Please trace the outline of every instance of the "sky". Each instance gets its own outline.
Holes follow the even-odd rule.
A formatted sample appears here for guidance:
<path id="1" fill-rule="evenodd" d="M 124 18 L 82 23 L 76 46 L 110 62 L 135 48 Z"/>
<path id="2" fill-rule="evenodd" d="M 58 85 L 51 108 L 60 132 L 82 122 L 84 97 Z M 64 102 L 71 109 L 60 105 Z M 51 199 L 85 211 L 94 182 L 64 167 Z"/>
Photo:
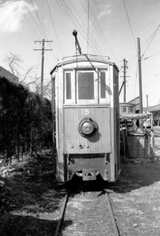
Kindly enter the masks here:
<path id="1" fill-rule="evenodd" d="M 127 81 L 127 101 L 138 96 L 137 44 L 137 37 L 141 39 L 142 62 L 142 73 L 143 95 L 144 107 L 146 104 L 146 96 L 148 93 L 149 99 L 149 105 L 155 105 L 160 103 L 160 27 L 159 28 L 160 20 L 159 14 L 160 10 L 160 0 L 63 0 L 0 0 L 0 65 L 8 69 L 9 68 L 8 55 L 15 54 L 19 59 L 17 67 L 22 77 L 28 69 L 32 68 L 25 82 L 29 84 L 36 76 L 36 83 L 40 83 L 41 52 L 33 50 L 41 48 L 41 44 L 33 42 L 36 40 L 42 40 L 43 38 L 54 41 L 46 44 L 46 48 L 52 49 L 52 51 L 46 51 L 45 56 L 45 84 L 48 84 L 50 80 L 50 71 L 56 64 L 58 60 L 65 56 L 70 56 L 75 54 L 75 46 L 72 32 L 75 28 L 78 32 L 78 35 L 82 50 L 82 52 L 86 53 L 109 56 L 111 60 L 117 64 L 120 70 L 120 77 L 119 82 L 121 87 L 123 71 L 122 67 L 124 58 L 128 60 Z"/>

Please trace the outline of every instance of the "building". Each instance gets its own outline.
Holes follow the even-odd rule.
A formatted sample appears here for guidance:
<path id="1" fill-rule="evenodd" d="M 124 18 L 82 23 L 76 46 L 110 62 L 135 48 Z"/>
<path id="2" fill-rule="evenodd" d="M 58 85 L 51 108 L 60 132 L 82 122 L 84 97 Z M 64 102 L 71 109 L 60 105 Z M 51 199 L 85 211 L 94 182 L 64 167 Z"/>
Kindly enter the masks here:
<path id="1" fill-rule="evenodd" d="M 140 109 L 139 103 L 140 105 L 139 97 L 137 97 L 133 99 L 128 102 L 124 103 L 120 103 L 120 114 L 129 113 L 129 114 L 132 113 L 139 113 Z"/>
<path id="2" fill-rule="evenodd" d="M 156 104 L 158 105 L 151 106 L 148 108 L 149 112 L 151 112 L 153 114 L 153 118 L 154 124 L 160 126 L 160 104 Z"/>
<path id="3" fill-rule="evenodd" d="M 0 66 L 0 78 L 4 78 L 3 77 L 7 79 L 11 82 L 18 82 L 18 77 L 16 76 L 15 75 L 4 68 Z"/>

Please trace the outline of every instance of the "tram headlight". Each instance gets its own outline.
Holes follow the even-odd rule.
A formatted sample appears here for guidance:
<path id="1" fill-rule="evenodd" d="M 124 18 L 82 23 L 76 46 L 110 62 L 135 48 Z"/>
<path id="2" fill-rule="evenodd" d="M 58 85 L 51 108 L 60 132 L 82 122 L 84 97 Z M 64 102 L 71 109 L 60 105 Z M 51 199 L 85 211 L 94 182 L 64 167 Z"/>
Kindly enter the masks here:
<path id="1" fill-rule="evenodd" d="M 83 136 L 90 136 L 92 135 L 97 131 L 98 127 L 97 123 L 90 118 L 85 118 L 80 122 L 79 127 L 79 133 Z"/>

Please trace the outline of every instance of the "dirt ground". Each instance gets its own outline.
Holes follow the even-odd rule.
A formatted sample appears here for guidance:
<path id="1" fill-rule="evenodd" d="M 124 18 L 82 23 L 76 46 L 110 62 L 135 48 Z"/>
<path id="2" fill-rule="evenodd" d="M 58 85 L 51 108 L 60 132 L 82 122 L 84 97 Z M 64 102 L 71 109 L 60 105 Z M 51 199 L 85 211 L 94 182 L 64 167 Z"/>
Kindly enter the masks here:
<path id="1" fill-rule="evenodd" d="M 113 192 L 111 194 L 115 214 L 120 229 L 121 235 L 126 236 L 160 236 L 160 160 L 150 161 L 143 161 L 131 162 L 127 162 L 123 167 L 123 171 L 119 180 L 113 188 Z"/>
<path id="2" fill-rule="evenodd" d="M 0 180 L 5 182 L 1 196 L 0 227 L 0 236 L 16 236 L 20 235 L 27 236 L 47 236 L 54 235 L 55 228 L 59 217 L 60 207 L 64 196 L 64 192 L 57 189 L 55 182 L 55 177 L 53 172 L 54 166 L 54 160 L 50 157 L 40 157 L 37 159 L 28 159 L 11 168 L 13 171 L 9 172 L 5 178 L 1 176 Z M 128 160 L 123 165 L 122 171 L 119 180 L 114 184 L 107 187 L 109 189 L 111 198 L 113 202 L 113 206 L 116 218 L 120 229 L 121 235 L 126 236 L 160 236 L 160 161 L 158 156 L 157 158 L 149 160 L 142 159 Z M 65 227 L 73 223 L 69 220 L 65 223 Z"/>
<path id="3" fill-rule="evenodd" d="M 0 234 L 0 236 L 32 236 L 30 235 L 39 236 L 45 236 L 54 235 L 55 227 L 57 223 L 58 215 L 57 217 L 59 207 L 64 194 L 56 190 L 55 183 L 55 177 L 53 172 L 54 166 L 54 160 L 50 157 L 40 157 L 37 159 L 28 159 L 20 163 L 16 164 L 16 168 L 13 166 L 9 168 L 8 172 L 7 177 L 3 178 L 1 176 L 0 180 L 5 182 L 4 186 L 1 190 Z"/>

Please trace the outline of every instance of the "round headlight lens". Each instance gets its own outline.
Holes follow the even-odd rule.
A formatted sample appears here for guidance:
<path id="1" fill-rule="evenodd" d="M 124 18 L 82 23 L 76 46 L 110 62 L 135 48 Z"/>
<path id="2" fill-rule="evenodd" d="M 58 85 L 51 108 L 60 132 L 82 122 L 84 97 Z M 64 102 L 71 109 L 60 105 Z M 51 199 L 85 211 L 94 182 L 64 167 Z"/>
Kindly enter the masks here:
<path id="1" fill-rule="evenodd" d="M 90 118 L 85 118 L 80 122 L 79 127 L 79 133 L 83 136 L 89 136 L 93 135 L 98 128 L 98 125 Z"/>
<path id="2" fill-rule="evenodd" d="M 94 127 L 92 123 L 88 121 L 87 121 L 83 123 L 81 127 L 81 131 L 83 134 L 88 135 L 92 133 L 93 133 L 94 129 Z"/>

